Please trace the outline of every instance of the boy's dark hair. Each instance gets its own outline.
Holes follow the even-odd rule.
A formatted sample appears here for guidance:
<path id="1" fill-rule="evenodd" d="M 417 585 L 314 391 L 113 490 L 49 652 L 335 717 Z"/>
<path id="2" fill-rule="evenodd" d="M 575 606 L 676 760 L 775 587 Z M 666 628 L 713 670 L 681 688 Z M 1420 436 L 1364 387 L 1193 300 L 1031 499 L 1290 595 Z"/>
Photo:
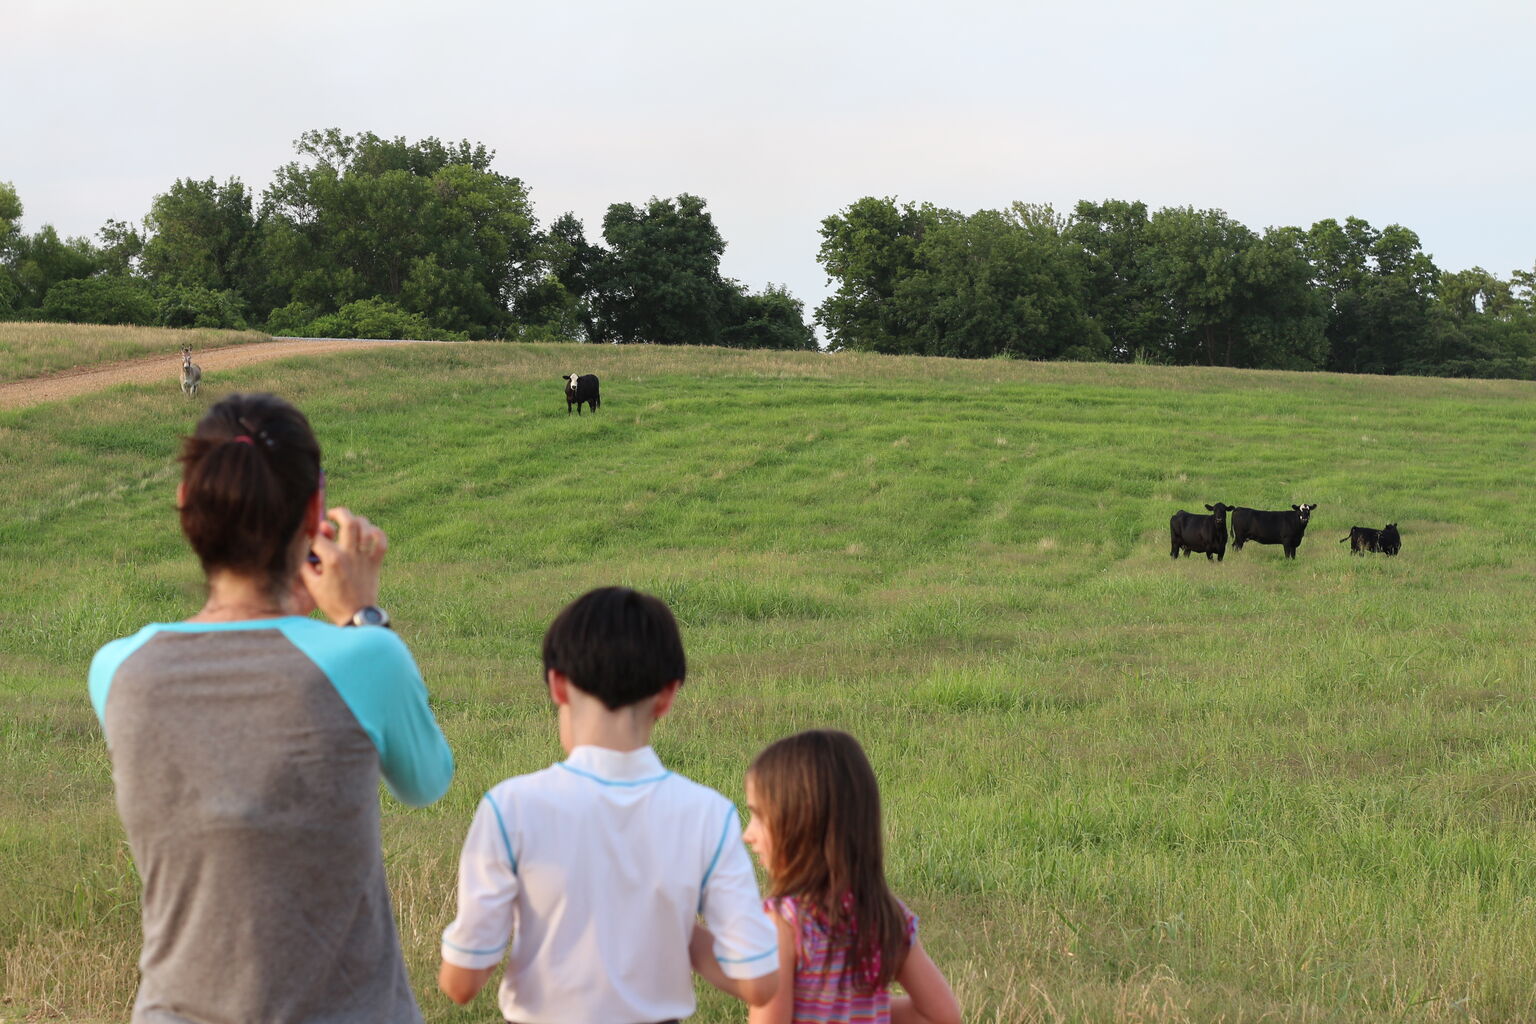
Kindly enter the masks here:
<path id="1" fill-rule="evenodd" d="M 551 668 L 560 672 L 581 690 L 601 700 L 609 710 L 617 710 L 657 694 L 671 682 L 685 680 L 686 662 L 678 624 L 666 604 L 657 598 L 625 587 L 606 587 L 590 591 L 564 608 L 550 626 L 543 641 L 543 659 L 546 675 Z"/>
<path id="2" fill-rule="evenodd" d="M 306 417 L 289 402 L 269 394 L 230 394 L 209 409 L 190 437 L 184 438 L 181 455 L 185 496 L 179 512 L 182 528 L 206 572 L 222 570 L 263 578 L 272 592 L 283 591 L 296 568 L 291 550 L 308 502 L 320 485 L 320 448 Z"/>

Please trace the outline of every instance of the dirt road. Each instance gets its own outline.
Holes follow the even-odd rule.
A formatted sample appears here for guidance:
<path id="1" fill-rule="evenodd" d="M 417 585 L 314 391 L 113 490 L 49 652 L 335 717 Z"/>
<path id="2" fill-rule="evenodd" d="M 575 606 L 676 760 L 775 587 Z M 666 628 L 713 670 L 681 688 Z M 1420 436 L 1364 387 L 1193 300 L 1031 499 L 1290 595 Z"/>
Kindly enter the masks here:
<path id="1" fill-rule="evenodd" d="M 169 389 L 179 388 L 180 360 L 174 355 L 162 355 L 14 382 L 0 385 L 0 409 L 13 409 L 70 398 L 124 383 L 162 383 Z M 435 342 L 415 342 L 325 339 L 318 340 L 290 339 L 198 351 L 196 361 L 206 376 L 230 369 L 281 357 L 320 355 L 383 345 L 418 344 L 439 344 Z"/>

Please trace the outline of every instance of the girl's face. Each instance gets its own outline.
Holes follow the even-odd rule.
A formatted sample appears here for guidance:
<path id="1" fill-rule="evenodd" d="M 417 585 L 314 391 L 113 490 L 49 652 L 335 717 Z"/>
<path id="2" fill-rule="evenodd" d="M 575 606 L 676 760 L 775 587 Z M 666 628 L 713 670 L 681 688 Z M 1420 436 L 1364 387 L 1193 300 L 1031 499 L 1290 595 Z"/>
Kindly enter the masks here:
<path id="1" fill-rule="evenodd" d="M 754 784 L 751 774 L 745 778 L 745 788 L 750 819 L 743 833 L 743 840 L 752 850 L 766 871 L 772 874 L 772 842 L 760 802 L 760 797 Z"/>

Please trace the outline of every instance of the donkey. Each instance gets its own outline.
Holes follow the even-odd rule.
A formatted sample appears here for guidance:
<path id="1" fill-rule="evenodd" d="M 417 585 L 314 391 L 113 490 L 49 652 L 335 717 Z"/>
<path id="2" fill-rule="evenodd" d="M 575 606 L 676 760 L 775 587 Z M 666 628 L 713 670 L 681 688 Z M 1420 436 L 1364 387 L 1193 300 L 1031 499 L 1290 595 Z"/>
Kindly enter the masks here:
<path id="1" fill-rule="evenodd" d="M 181 351 L 182 359 L 181 382 L 181 389 L 185 394 L 195 397 L 202 375 L 200 367 L 192 362 L 192 351 L 190 347 L 183 347 Z"/>

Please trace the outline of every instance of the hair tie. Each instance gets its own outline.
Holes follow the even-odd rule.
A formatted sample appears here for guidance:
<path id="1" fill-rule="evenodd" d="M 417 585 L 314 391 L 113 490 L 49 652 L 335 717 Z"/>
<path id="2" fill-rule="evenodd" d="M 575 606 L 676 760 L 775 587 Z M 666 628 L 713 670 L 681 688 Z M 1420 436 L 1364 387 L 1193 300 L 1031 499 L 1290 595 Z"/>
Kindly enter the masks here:
<path id="1" fill-rule="evenodd" d="M 237 437 L 236 440 L 243 438 L 245 443 L 255 445 L 250 435 L 254 434 L 268 449 L 275 449 L 277 443 L 269 434 L 266 428 L 254 428 L 243 416 L 238 418 L 238 422 L 250 433 Z"/>
<path id="2" fill-rule="evenodd" d="M 243 443 L 254 447 L 254 441 L 250 436 L 242 434 L 235 436 L 232 440 L 237 443 Z"/>

